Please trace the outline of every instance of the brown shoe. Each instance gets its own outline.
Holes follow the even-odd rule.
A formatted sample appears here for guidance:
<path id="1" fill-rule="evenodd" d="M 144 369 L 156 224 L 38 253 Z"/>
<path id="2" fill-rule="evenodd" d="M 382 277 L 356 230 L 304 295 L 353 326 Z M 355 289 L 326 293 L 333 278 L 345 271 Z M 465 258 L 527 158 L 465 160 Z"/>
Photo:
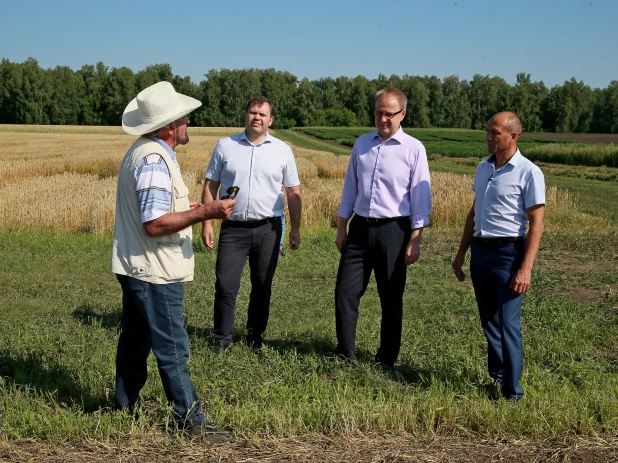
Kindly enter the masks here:
<path id="1" fill-rule="evenodd" d="M 220 429 L 206 424 L 201 425 L 194 425 L 185 429 L 184 432 L 187 436 L 193 439 L 200 439 L 206 442 L 217 444 L 232 442 L 235 440 L 232 432 Z"/>

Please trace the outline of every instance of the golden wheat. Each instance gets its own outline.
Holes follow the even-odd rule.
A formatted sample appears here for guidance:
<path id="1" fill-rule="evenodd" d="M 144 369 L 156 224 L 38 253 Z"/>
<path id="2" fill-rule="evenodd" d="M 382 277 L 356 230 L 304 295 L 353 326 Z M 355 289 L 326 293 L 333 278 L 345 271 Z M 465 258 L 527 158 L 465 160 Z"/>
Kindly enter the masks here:
<path id="1" fill-rule="evenodd" d="M 559 189 L 555 186 L 551 186 L 546 189 L 546 215 L 545 226 L 546 230 L 555 230 L 576 228 L 580 230 L 584 229 L 589 230 L 595 230 L 606 229 L 612 225 L 606 220 L 581 212 L 578 205 L 579 202 L 577 197 L 570 194 L 568 190 Z"/>
<path id="2" fill-rule="evenodd" d="M 340 179 L 344 178 L 346 173 L 350 157 L 345 155 L 337 156 L 331 152 L 311 150 L 297 147 L 290 145 L 292 148 L 297 159 L 302 158 L 311 161 L 317 168 L 318 176 L 323 178 Z"/>
<path id="3" fill-rule="evenodd" d="M 473 177 L 469 175 L 461 175 L 450 173 L 436 172 L 431 174 L 431 183 L 432 211 L 430 217 L 430 223 L 433 228 L 463 228 L 464 223 L 473 201 L 474 195 L 471 189 L 472 187 Z"/>
<path id="4" fill-rule="evenodd" d="M 65 232 L 85 231 L 98 234 L 113 229 L 114 218 L 116 183 L 115 177 L 100 179 L 96 176 L 67 173 L 33 178 L 9 185 L 0 190 L 0 229 L 13 229 L 17 228 L 25 230 L 50 229 Z"/>
<path id="5" fill-rule="evenodd" d="M 301 183 L 305 183 L 308 179 L 318 178 L 318 169 L 316 165 L 308 159 L 304 158 L 296 158 L 296 161 L 298 173 Z"/>
<path id="6" fill-rule="evenodd" d="M 0 229 L 26 229 L 49 228 L 63 232 L 86 231 L 101 233 L 112 230 L 118 167 L 122 157 L 135 138 L 120 133 L 117 128 L 94 128 L 101 133 L 75 133 L 63 132 L 59 129 L 50 133 L 29 133 L 25 131 L 8 131 L 4 125 L 0 133 L 0 209 Z M 335 225 L 343 181 L 350 156 L 336 156 L 329 152 L 309 150 L 292 146 L 302 184 L 303 209 L 302 226 L 307 227 L 323 224 Z M 432 176 L 432 190 L 433 210 L 430 217 L 431 226 L 440 229 L 461 229 L 473 201 L 472 176 L 435 172 Z M 241 129 L 226 129 L 190 128 L 191 143 L 177 148 L 178 158 L 192 201 L 201 201 L 204 174 L 217 141 L 225 130 L 235 134 Z M 603 226 L 603 221 L 578 211 L 577 199 L 564 190 L 551 187 L 547 189 L 547 229 L 556 229 L 575 226 L 586 228 Z M 65 127 L 64 130 L 85 131 L 89 128 Z"/>

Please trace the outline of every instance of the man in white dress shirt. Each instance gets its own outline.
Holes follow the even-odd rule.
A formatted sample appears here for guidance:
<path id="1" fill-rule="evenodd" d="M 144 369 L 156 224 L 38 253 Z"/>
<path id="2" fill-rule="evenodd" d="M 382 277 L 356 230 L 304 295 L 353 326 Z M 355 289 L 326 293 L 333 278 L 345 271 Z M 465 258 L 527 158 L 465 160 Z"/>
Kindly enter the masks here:
<path id="1" fill-rule="evenodd" d="M 238 186 L 236 209 L 229 219 L 222 223 L 219 239 L 217 255 L 214 312 L 214 341 L 213 352 L 218 353 L 232 342 L 236 301 L 243 269 L 248 255 L 252 286 L 248 310 L 247 329 L 247 344 L 256 349 L 261 348 L 269 314 L 272 283 L 279 255 L 279 247 L 282 231 L 281 218 L 284 212 L 284 197 L 281 188 L 285 188 L 290 218 L 289 244 L 292 250 L 298 249 L 300 241 L 301 198 L 299 180 L 294 156 L 289 146 L 267 132 L 273 121 L 273 104 L 266 98 L 260 97 L 252 100 L 247 104 L 245 116 L 245 130 L 241 133 L 220 140 L 215 148 L 207 170 L 203 194 L 204 205 L 210 203 L 217 195 L 218 189 L 222 198 L 230 187 Z M 214 248 L 214 235 L 211 223 L 207 220 L 203 225 L 202 239 L 207 247 Z"/>

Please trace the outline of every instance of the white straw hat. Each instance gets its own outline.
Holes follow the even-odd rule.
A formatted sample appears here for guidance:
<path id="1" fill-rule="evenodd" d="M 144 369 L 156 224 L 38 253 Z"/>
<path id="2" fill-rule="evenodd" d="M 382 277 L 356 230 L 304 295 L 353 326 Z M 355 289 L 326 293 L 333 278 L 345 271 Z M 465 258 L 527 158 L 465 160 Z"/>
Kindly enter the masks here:
<path id="1" fill-rule="evenodd" d="M 122 119 L 122 125 L 125 132 L 131 135 L 142 135 L 151 132 L 168 124 L 188 114 L 202 104 L 199 100 L 176 92 L 170 82 L 162 81 L 143 90 L 126 106 Z"/>

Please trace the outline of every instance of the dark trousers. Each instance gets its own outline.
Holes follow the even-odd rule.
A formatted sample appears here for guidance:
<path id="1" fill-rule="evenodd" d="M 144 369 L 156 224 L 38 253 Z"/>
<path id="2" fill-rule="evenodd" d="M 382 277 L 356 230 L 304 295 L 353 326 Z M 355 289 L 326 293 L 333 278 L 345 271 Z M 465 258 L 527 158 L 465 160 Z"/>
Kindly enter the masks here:
<path id="1" fill-rule="evenodd" d="M 525 393 L 519 384 L 523 368 L 523 347 L 520 316 L 521 312 L 522 295 L 513 295 L 509 287 L 511 281 L 521 264 L 525 248 L 525 240 L 498 246 L 483 245 L 474 238 L 471 245 L 471 259 L 470 270 L 483 330 L 488 343 L 488 371 L 491 377 L 500 383 L 503 395 L 507 398 L 518 399 Z"/>
<path id="2" fill-rule="evenodd" d="M 121 332 L 118 344 L 116 360 L 115 402 L 116 408 L 133 410 L 139 399 L 139 394 L 147 379 L 147 359 L 151 349 L 154 354 L 167 399 L 173 406 L 176 421 L 180 427 L 202 424 L 205 418 L 201 410 L 201 404 L 190 378 L 187 366 L 189 355 L 189 340 L 184 325 L 182 307 L 184 283 L 160 284 L 153 284 L 122 275 L 116 275 L 123 291 L 122 302 Z"/>
<path id="3" fill-rule="evenodd" d="M 247 341 L 251 344 L 260 345 L 268 323 L 272 283 L 277 264 L 279 247 L 281 236 L 281 220 L 277 217 L 270 222 L 260 226 L 251 228 L 242 223 L 235 224 L 230 221 L 223 221 L 219 237 L 216 267 L 216 276 L 214 310 L 214 336 L 216 344 L 229 345 L 232 341 L 236 300 L 247 255 L 249 260 L 251 287 L 247 324 Z"/>
<path id="4" fill-rule="evenodd" d="M 355 360 L 355 340 L 360 301 L 367 287 L 372 270 L 374 271 L 382 312 L 380 346 L 375 357 L 375 361 L 392 366 L 398 357 L 401 341 L 403 306 L 403 296 L 406 280 L 405 249 L 410 237 L 411 231 L 410 218 L 404 217 L 393 220 L 375 223 L 359 216 L 354 216 L 350 222 L 348 237 L 341 254 L 335 293 L 336 329 L 338 343 L 337 355 Z"/>

